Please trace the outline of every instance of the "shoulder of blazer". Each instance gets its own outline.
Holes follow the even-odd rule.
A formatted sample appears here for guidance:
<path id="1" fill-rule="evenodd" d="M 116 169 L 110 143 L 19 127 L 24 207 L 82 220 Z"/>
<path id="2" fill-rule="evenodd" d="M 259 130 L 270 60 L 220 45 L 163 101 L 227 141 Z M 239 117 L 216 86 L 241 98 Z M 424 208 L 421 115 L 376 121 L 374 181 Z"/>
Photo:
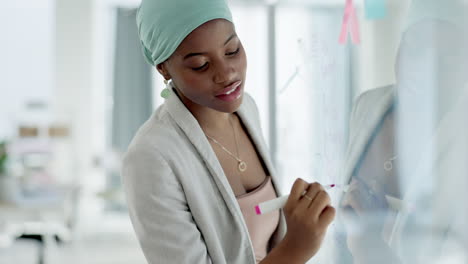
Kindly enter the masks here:
<path id="1" fill-rule="evenodd" d="M 164 106 L 160 106 L 150 117 L 137 131 L 128 148 L 127 152 L 138 152 L 157 151 L 163 158 L 167 158 L 167 150 L 182 146 L 183 138 L 175 122 L 171 119 Z"/>

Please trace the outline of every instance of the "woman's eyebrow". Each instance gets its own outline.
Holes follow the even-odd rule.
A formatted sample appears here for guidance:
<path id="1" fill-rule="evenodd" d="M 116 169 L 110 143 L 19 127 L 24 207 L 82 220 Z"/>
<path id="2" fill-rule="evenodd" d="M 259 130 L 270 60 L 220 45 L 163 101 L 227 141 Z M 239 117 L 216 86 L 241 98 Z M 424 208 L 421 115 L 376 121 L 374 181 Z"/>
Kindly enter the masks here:
<path id="1" fill-rule="evenodd" d="M 191 57 L 197 56 L 199 55 L 203 55 L 206 53 L 191 53 L 187 54 L 186 56 L 184 56 L 183 60 L 185 60 Z"/>
<path id="2" fill-rule="evenodd" d="M 191 57 L 196 56 L 203 55 L 206 53 L 202 52 L 198 52 L 196 53 L 190 53 L 185 56 L 184 56 L 183 60 L 185 60 Z M 236 33 L 233 33 L 232 35 L 228 37 L 229 38 L 225 41 L 224 45 L 227 45 L 231 40 L 237 36 Z"/>
<path id="3" fill-rule="evenodd" d="M 233 33 L 226 41 L 224 44 L 225 45 L 231 40 L 238 35 L 235 34 L 237 33 Z"/>

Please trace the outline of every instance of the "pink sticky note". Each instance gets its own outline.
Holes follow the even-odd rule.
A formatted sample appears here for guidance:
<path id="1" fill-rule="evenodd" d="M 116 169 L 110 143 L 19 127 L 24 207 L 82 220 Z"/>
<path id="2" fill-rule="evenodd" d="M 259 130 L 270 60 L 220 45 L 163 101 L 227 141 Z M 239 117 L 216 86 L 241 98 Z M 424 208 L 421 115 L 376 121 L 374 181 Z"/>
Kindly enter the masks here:
<path id="1" fill-rule="evenodd" d="M 354 10 L 353 0 L 346 0 L 346 4 L 345 9 L 343 21 L 341 32 L 339 39 L 339 43 L 341 44 L 345 44 L 347 40 L 348 32 L 349 31 L 351 35 L 352 42 L 355 44 L 359 44 L 360 40 L 359 27 L 355 9 Z"/>

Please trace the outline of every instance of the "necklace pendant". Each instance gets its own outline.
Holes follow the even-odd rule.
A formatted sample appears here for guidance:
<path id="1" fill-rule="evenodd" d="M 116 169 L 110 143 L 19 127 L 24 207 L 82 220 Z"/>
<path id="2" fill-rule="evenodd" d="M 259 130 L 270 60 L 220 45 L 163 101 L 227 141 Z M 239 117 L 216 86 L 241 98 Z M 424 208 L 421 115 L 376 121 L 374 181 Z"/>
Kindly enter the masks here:
<path id="1" fill-rule="evenodd" d="M 247 168 L 247 164 L 243 161 L 240 161 L 238 167 L 239 171 L 244 172 Z"/>

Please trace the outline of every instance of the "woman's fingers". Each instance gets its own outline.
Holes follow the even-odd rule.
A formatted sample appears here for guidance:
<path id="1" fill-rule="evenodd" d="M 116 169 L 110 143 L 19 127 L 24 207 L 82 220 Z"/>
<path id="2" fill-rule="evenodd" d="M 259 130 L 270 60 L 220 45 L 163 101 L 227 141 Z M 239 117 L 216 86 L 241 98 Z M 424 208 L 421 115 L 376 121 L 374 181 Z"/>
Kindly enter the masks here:
<path id="1" fill-rule="evenodd" d="M 301 209 L 306 210 L 309 208 L 316 198 L 317 195 L 322 191 L 324 191 L 324 189 L 320 184 L 316 183 L 313 183 L 308 185 L 306 192 L 302 197 L 299 202 L 299 205 L 298 205 Z"/>
<path id="2" fill-rule="evenodd" d="M 322 212 L 319 217 L 319 222 L 322 227 L 323 228 L 327 227 L 333 220 L 335 217 L 336 213 L 336 209 L 333 207 L 329 205 L 327 205 L 325 209 Z"/>
<path id="3" fill-rule="evenodd" d="M 310 204 L 309 209 L 309 215 L 314 219 L 318 220 L 323 211 L 327 206 L 331 206 L 331 201 L 329 196 L 325 190 L 320 190 L 317 194 L 313 202 Z"/>
<path id="4" fill-rule="evenodd" d="M 308 183 L 302 179 L 298 178 L 294 183 L 291 190 L 289 197 L 286 204 L 284 208 L 285 212 L 287 211 L 291 212 L 295 211 L 298 205 L 298 203 L 302 197 L 303 192 L 307 189 Z"/>
<path id="5" fill-rule="evenodd" d="M 292 187 L 290 195 L 288 200 L 294 201 L 296 202 L 300 200 L 302 196 L 302 194 L 307 188 L 309 184 L 307 182 L 300 178 L 297 178 Z"/>
<path id="6" fill-rule="evenodd" d="M 293 185 L 288 201 L 285 208 L 291 209 L 297 213 L 304 215 L 308 215 L 308 218 L 314 220 L 314 222 L 320 221 L 326 227 L 334 218 L 336 213 L 335 209 L 331 205 L 331 201 L 329 196 L 323 187 L 323 186 L 318 183 L 309 184 L 305 181 L 301 179 L 297 179 Z"/>
<path id="7" fill-rule="evenodd" d="M 284 211 L 287 225 L 287 233 L 284 241 L 295 251 L 294 255 L 304 255 L 304 260 L 310 259 L 314 255 L 320 247 L 328 227 L 335 215 L 335 209 L 328 206 L 329 198 L 324 189 L 320 184 L 316 183 L 309 184 L 299 178 L 294 184 Z M 316 207 L 323 207 L 319 210 L 314 211 L 315 216 L 310 215 L 312 210 Z"/>

